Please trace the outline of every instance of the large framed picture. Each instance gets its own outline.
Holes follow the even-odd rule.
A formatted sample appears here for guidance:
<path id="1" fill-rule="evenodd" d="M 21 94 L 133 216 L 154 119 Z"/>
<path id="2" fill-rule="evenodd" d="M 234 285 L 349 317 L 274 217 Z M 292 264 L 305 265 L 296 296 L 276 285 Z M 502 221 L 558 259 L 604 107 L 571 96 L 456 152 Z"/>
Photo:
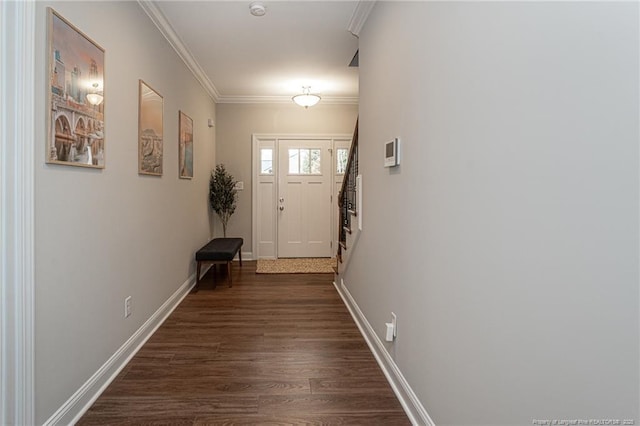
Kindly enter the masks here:
<path id="1" fill-rule="evenodd" d="M 193 120 L 180 110 L 179 113 L 179 178 L 186 179 L 193 179 Z"/>
<path id="2" fill-rule="evenodd" d="M 138 170 L 139 174 L 161 176 L 163 172 L 163 97 L 157 92 L 142 80 L 139 80 L 139 136 L 138 141 L 139 163 Z"/>
<path id="3" fill-rule="evenodd" d="M 96 168 L 105 168 L 105 123 L 104 112 L 105 104 L 104 75 L 105 52 L 102 48 L 52 9 L 48 8 L 47 12 L 48 22 L 48 133 L 46 151 L 46 163 Z"/>

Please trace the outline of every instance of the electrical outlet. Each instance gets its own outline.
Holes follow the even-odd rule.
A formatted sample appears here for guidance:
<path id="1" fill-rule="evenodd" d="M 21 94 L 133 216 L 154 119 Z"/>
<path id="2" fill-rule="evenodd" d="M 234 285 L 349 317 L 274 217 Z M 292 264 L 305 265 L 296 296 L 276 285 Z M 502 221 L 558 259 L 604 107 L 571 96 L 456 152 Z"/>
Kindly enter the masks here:
<path id="1" fill-rule="evenodd" d="M 129 297 L 125 298 L 125 309 L 124 314 L 125 318 L 128 318 L 131 314 L 131 310 L 132 298 L 131 296 L 127 296 Z"/>
<path id="2" fill-rule="evenodd" d="M 391 314 L 392 318 L 393 336 L 396 337 L 397 335 L 397 318 L 396 314 L 392 312 Z"/>

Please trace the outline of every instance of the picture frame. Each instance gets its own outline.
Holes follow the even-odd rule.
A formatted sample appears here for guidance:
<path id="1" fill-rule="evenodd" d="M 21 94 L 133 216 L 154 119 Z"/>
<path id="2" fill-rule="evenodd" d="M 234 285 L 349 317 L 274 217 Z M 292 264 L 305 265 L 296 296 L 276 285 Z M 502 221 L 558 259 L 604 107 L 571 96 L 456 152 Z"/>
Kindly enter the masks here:
<path id="1" fill-rule="evenodd" d="M 105 50 L 49 6 L 47 10 L 47 35 L 48 71 L 47 122 L 48 136 L 46 137 L 45 162 L 49 164 L 84 167 L 101 169 L 105 167 L 105 106 L 106 102 L 105 81 Z"/>
<path id="2" fill-rule="evenodd" d="M 139 119 L 138 150 L 138 173 L 144 175 L 162 176 L 163 170 L 163 97 L 144 81 L 140 78 L 139 83 Z"/>
<path id="3" fill-rule="evenodd" d="M 193 179 L 193 147 L 194 143 L 193 136 L 193 120 L 183 112 L 179 110 L 179 144 L 178 142 L 179 150 L 179 162 L 178 166 L 179 178 L 184 179 Z"/>

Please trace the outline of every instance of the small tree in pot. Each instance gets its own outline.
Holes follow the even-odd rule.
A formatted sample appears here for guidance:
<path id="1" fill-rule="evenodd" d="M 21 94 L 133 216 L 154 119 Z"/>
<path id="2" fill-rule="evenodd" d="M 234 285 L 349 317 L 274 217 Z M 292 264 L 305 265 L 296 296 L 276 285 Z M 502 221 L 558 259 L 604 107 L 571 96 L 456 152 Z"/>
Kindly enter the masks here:
<path id="1" fill-rule="evenodd" d="M 235 211 L 237 198 L 236 199 L 237 192 L 235 188 L 236 182 L 233 176 L 227 172 L 223 164 L 218 164 L 212 173 L 210 183 L 210 190 L 209 199 L 212 210 L 218 215 L 222 223 L 223 229 L 223 236 L 226 237 L 227 224 L 229 219 Z"/>

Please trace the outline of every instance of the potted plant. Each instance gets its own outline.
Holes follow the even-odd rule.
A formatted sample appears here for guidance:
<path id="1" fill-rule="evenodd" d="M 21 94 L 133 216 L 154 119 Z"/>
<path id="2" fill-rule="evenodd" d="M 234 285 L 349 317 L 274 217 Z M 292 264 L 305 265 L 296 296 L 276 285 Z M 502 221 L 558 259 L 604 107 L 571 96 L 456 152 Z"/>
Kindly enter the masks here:
<path id="1" fill-rule="evenodd" d="M 210 190 L 209 199 L 212 210 L 219 216 L 223 227 L 223 236 L 226 237 L 227 224 L 229 219 L 235 211 L 237 199 L 237 192 L 235 188 L 236 182 L 233 176 L 227 172 L 223 164 L 218 164 L 212 173 L 210 181 Z"/>

